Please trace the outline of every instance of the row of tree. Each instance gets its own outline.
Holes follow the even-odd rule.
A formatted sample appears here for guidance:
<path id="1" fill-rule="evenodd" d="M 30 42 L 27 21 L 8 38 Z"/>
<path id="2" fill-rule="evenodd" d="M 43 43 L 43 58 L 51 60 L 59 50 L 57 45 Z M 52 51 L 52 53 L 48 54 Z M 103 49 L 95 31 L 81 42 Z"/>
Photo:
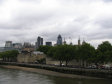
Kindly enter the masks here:
<path id="1" fill-rule="evenodd" d="M 69 62 L 75 59 L 76 61 L 80 62 L 80 66 L 86 66 L 88 64 L 92 64 L 94 63 L 95 65 L 102 64 L 110 62 L 112 62 L 112 47 L 111 43 L 110 43 L 107 41 L 104 42 L 99 45 L 98 46 L 96 50 L 92 45 L 91 45 L 88 43 L 84 43 L 81 45 L 80 46 L 76 45 L 66 45 L 50 46 L 40 46 L 38 50 L 43 52 L 48 56 L 56 60 L 60 61 L 60 66 L 64 63 L 62 62 L 66 62 L 66 66 L 67 66 Z"/>
<path id="2" fill-rule="evenodd" d="M 1 61 L 10 62 L 16 62 L 17 60 L 17 55 L 20 53 L 16 50 L 10 50 L 12 51 L 8 51 L 0 52 L 0 58 L 3 60 Z"/>

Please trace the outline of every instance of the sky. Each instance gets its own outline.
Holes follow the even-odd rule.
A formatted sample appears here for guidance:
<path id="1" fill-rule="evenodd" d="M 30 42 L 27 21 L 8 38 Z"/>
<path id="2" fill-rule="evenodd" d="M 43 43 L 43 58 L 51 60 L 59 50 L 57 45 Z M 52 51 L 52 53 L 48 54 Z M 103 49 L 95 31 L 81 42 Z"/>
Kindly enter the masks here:
<path id="1" fill-rule="evenodd" d="M 73 44 L 77 44 L 77 41 L 80 36 L 81 41 L 85 40 L 86 41 L 92 45 L 96 47 L 101 43 L 104 41 L 110 41 L 111 44 L 112 42 L 112 0 L 0 0 L 0 46 L 4 46 L 5 45 L 5 41 L 13 41 L 13 43 L 20 42 L 30 42 L 33 44 L 35 43 L 38 36 L 40 36 L 44 38 L 44 42 L 47 41 L 51 41 L 54 43 L 56 43 L 57 37 L 60 33 L 62 36 L 67 42 L 68 43 L 72 42 Z"/>

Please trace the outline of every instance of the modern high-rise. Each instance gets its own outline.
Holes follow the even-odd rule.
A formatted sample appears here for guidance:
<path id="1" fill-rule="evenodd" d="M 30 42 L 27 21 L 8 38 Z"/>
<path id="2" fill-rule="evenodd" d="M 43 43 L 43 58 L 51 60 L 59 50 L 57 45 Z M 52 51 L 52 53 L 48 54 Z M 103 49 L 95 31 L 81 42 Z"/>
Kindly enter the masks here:
<path id="1" fill-rule="evenodd" d="M 48 46 L 52 46 L 52 42 L 46 42 L 47 47 Z"/>
<path id="2" fill-rule="evenodd" d="M 61 35 L 58 35 L 57 40 L 57 45 L 62 45 L 62 39 Z"/>
<path id="3" fill-rule="evenodd" d="M 13 47 L 12 42 L 13 41 L 6 41 L 5 46 L 7 48 L 12 48 Z"/>
<path id="4" fill-rule="evenodd" d="M 40 47 L 39 46 L 43 45 L 43 38 L 41 38 L 40 35 L 37 39 L 36 45 L 36 49 Z"/>

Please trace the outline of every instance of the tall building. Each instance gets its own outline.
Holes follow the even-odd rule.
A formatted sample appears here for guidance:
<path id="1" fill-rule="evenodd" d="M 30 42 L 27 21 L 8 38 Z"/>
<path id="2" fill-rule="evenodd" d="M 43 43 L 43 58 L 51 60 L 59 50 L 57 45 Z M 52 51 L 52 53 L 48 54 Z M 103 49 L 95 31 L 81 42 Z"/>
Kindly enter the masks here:
<path id="1" fill-rule="evenodd" d="M 52 46 L 52 42 L 46 42 L 47 47 L 48 46 Z"/>
<path id="2" fill-rule="evenodd" d="M 62 45 L 62 39 L 61 35 L 58 35 L 57 40 L 57 45 Z"/>
<path id="3" fill-rule="evenodd" d="M 40 47 L 39 46 L 43 45 L 43 38 L 41 38 L 40 35 L 37 39 L 36 45 L 36 49 Z"/>
<path id="4" fill-rule="evenodd" d="M 6 41 L 5 46 L 7 48 L 12 48 L 13 47 L 12 42 L 13 41 Z"/>

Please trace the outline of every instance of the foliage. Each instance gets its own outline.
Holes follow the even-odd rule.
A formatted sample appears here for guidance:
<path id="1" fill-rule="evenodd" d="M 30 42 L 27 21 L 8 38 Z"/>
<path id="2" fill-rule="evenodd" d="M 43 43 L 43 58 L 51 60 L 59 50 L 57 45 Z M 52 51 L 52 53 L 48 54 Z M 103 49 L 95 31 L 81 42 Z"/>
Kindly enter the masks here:
<path id="1" fill-rule="evenodd" d="M 95 55 L 95 48 L 89 44 L 87 43 L 85 43 L 81 45 L 78 50 L 78 54 L 79 60 L 81 60 L 83 63 L 83 67 L 84 65 L 85 60 L 86 62 L 90 62 L 94 60 L 93 59 Z"/>
<path id="2" fill-rule="evenodd" d="M 98 53 L 97 54 L 99 58 L 98 58 L 101 64 L 102 63 L 112 61 L 112 45 L 107 41 L 103 42 L 102 44 L 98 45 L 97 51 Z"/>
<path id="3" fill-rule="evenodd" d="M 60 61 L 60 67 L 65 60 L 66 64 L 66 67 L 69 62 L 70 61 L 74 59 L 75 57 L 75 51 L 76 53 L 75 49 L 76 50 L 75 46 L 69 45 L 57 45 L 59 46 L 55 46 L 50 49 L 47 54 L 48 56 L 52 57 L 52 58 Z"/>
<path id="4" fill-rule="evenodd" d="M 11 61 L 16 61 L 17 57 L 17 55 L 20 53 L 16 50 L 12 50 L 10 51 L 0 52 L 0 56 L 3 60 L 4 61 L 10 62 Z"/>
<path id="5" fill-rule="evenodd" d="M 47 54 L 48 50 L 52 47 L 50 46 L 41 46 L 36 50 L 38 51 L 45 52 L 43 53 Z"/>
<path id="6" fill-rule="evenodd" d="M 51 46 L 53 47 L 47 46 L 40 46 L 38 50 L 44 52 L 47 56 L 52 58 L 53 59 L 60 61 L 60 67 L 64 61 L 65 63 L 66 61 L 66 67 L 70 61 L 74 59 L 79 61 L 84 66 L 87 64 L 91 64 L 95 63 L 93 64 L 99 64 L 97 63 L 101 64 L 105 62 L 112 62 L 112 45 L 107 41 L 104 42 L 97 46 L 99 47 L 96 49 L 94 47 L 88 43 L 86 43 L 86 42 L 79 46 L 69 45 L 65 45 Z"/>

